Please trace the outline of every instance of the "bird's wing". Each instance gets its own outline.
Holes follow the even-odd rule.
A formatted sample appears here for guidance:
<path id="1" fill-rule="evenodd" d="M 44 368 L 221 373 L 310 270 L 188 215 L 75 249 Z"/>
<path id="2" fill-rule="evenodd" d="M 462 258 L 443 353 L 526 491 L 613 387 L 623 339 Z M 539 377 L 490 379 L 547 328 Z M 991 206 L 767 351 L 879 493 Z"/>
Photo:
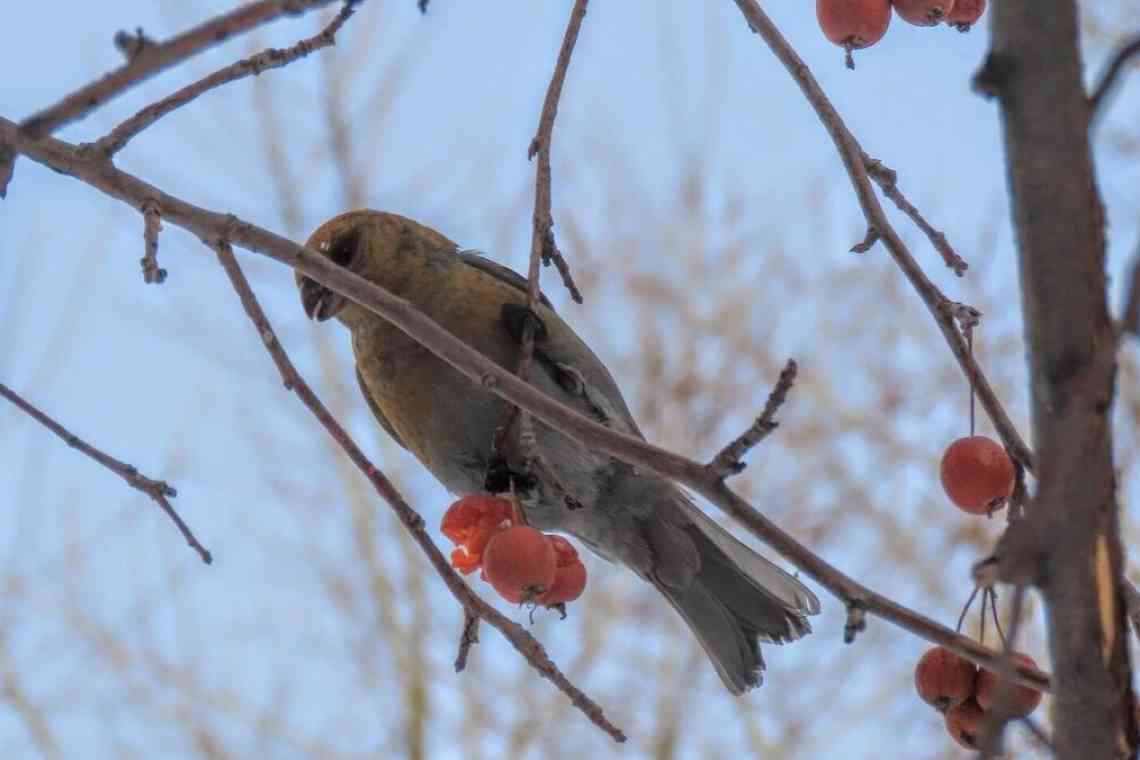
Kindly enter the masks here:
<path id="1" fill-rule="evenodd" d="M 548 316 L 538 315 L 544 319 L 545 334 L 535 341 L 535 357 L 553 383 L 552 387 L 543 387 L 544 391 L 561 398 L 576 410 L 620 431 L 643 437 L 624 400 L 616 383 L 604 365 L 570 327 L 558 317 L 546 296 L 541 294 L 541 302 L 549 311 Z M 510 286 L 525 295 L 527 291 L 527 280 L 520 274 L 470 249 L 457 254 L 466 263 Z M 566 393 L 574 398 L 567 400 Z"/>
<path id="2" fill-rule="evenodd" d="M 458 256 L 466 263 L 519 290 L 525 295 L 527 293 L 528 285 L 527 279 L 513 270 L 488 258 L 473 250 L 463 250 L 458 252 Z M 540 290 L 539 299 L 542 304 L 553 311 L 553 306 L 544 294 Z"/>
<path id="3" fill-rule="evenodd" d="M 362 394 L 368 406 L 381 426 L 398 445 L 407 450 L 407 446 L 403 442 L 372 397 L 358 368 L 355 373 L 358 384 Z"/>

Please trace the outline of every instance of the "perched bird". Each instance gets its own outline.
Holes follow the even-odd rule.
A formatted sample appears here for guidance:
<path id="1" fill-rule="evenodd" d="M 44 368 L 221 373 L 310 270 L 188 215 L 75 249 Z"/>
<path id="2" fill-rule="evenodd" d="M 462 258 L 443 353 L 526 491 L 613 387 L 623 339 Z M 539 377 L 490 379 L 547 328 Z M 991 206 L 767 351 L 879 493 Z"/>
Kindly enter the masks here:
<path id="1" fill-rule="evenodd" d="M 819 612 L 819 600 L 801 582 L 748 548 L 698 509 L 676 484 L 576 442 L 535 419 L 535 443 L 547 467 L 531 478 L 521 496 L 527 519 L 536 528 L 573 535 L 604 559 L 624 565 L 658 589 L 691 628 L 729 690 L 737 695 L 761 683 L 764 665 L 758 642 L 786 643 L 811 632 L 806 616 Z M 544 298 L 533 312 L 526 307 L 526 281 L 521 275 L 473 252 L 462 250 L 444 235 L 399 215 L 359 209 L 336 217 L 318 227 L 306 244 L 339 265 L 411 302 L 443 327 L 509 371 L 517 370 L 524 324 L 534 316 L 535 349 L 532 384 L 590 419 L 627 434 L 643 437 L 607 368 Z M 503 463 L 493 462 L 493 437 L 506 420 L 507 403 L 441 360 L 389 322 L 298 272 L 297 281 L 305 314 L 320 321 L 334 317 L 350 330 L 359 386 L 379 424 L 453 493 L 468 494 L 483 491 L 489 468 L 500 463 L 521 474 L 526 468 L 515 452 Z"/>

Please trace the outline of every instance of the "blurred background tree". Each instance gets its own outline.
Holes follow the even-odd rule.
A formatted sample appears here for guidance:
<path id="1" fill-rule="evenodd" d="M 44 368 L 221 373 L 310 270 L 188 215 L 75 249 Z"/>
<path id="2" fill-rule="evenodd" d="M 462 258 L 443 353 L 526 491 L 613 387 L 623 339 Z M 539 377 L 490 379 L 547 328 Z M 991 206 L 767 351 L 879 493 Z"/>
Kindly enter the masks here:
<path id="1" fill-rule="evenodd" d="M 132 212 L 24 161 L 0 226 L 0 378 L 110 451 L 179 487 L 179 508 L 217 558 L 204 568 L 153 506 L 6 406 L 0 409 L 0 753 L 8 757 L 536 757 L 815 757 L 954 757 L 940 719 L 914 695 L 910 673 L 926 643 L 875 621 L 854 646 L 842 646 L 843 609 L 827 596 L 813 636 L 790 647 L 766 647 L 767 684 L 740 700 L 727 695 L 693 639 L 648 586 L 590 556 L 590 585 L 566 621 L 540 611 L 532 627 L 557 662 L 631 737 L 614 746 L 492 632 L 485 632 L 462 676 L 451 671 L 463 615 L 392 517 L 280 384 L 211 255 L 179 230 L 163 234 L 163 287 L 138 282 L 141 223 Z M 591 5 L 563 98 L 554 151 L 554 215 L 560 242 L 587 300 L 580 308 L 548 277 L 545 290 L 616 373 L 649 440 L 706 459 L 754 417 L 786 357 L 796 356 L 802 372 L 777 434 L 754 453 L 737 487 L 795 536 L 866 584 L 951 624 L 970 591 L 969 564 L 988 552 L 1004 521 L 968 518 L 951 507 L 938 486 L 937 461 L 946 444 L 967 431 L 967 387 L 922 306 L 881 251 L 847 253 L 865 231 L 833 150 L 791 82 L 729 4 L 634 1 Z M 333 51 L 215 92 L 141 136 L 118 162 L 159 185 L 302 239 L 322 220 L 350 206 L 403 212 L 522 271 L 529 243 L 532 170 L 525 155 L 569 4 L 432 3 L 425 18 L 410 3 L 365 3 Z M 1021 429 L 1026 430 L 1026 371 L 996 108 L 969 93 L 969 78 L 984 54 L 984 29 L 966 35 L 899 24 L 849 72 L 801 5 L 773 3 L 769 9 L 870 152 L 900 171 L 900 183 L 972 265 L 960 281 L 903 219 L 916 254 L 949 295 L 984 312 L 975 350 Z M 17 35 L 0 52 L 4 115 L 22 116 L 116 63 L 109 35 L 138 25 L 160 37 L 230 7 L 230 3 L 120 0 L 58 20 L 49 7 L 20 4 L 2 13 Z M 245 265 L 292 355 L 334 410 L 434 526 L 450 497 L 377 428 L 357 396 L 344 335 L 307 324 L 287 271 L 256 259 Z M 1115 305 L 1140 232 L 1140 90 L 1124 86 L 1095 137 L 1099 177 L 1108 209 Z M 283 21 L 155 79 L 60 136 L 88 140 L 155 98 L 239 56 L 311 34 L 325 18 Z M 1137 490 L 1138 348 L 1135 341 L 1122 348 L 1115 423 L 1122 506 Z M 1089 77 L 1140 16 L 1136 0 L 1082 3 Z M 1041 663 L 1047 662 L 1035 601 L 1020 641 Z M 1028 758 L 1040 751 L 1018 731 L 1011 749 Z M 1138 527 L 1126 512 L 1125 543 L 1134 544 Z"/>

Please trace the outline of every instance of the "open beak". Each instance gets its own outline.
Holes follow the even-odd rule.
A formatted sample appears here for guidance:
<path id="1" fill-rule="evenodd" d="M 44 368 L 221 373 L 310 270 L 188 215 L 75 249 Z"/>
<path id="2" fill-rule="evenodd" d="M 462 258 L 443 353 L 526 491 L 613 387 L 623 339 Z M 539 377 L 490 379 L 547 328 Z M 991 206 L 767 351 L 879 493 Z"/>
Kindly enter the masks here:
<path id="1" fill-rule="evenodd" d="M 299 287 L 303 308 L 308 318 L 323 321 L 335 316 L 342 310 L 347 303 L 346 298 L 309 278 L 304 278 Z"/>

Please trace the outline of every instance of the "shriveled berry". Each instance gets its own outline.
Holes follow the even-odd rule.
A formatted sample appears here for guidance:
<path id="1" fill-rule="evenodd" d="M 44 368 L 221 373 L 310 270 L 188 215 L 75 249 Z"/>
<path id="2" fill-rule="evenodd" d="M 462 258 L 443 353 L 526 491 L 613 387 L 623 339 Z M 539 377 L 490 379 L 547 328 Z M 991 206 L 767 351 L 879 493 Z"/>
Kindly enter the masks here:
<path id="1" fill-rule="evenodd" d="M 479 567 L 485 547 L 494 533 L 510 525 L 513 518 L 513 506 L 510 501 L 499 497 L 483 494 L 475 494 L 462 497 L 450 506 L 441 521 L 441 532 L 459 547 L 451 553 L 452 565 L 465 574 L 469 574 Z"/>
<path id="2" fill-rule="evenodd" d="M 974 692 L 977 669 L 971 662 L 942 647 L 934 647 L 926 651 L 916 665 L 914 677 L 916 691 L 923 700 L 942 712 L 960 704 L 970 698 Z"/>
<path id="3" fill-rule="evenodd" d="M 555 550 L 545 535 L 531 527 L 519 525 L 494 534 L 483 552 L 483 568 L 486 579 L 504 598 L 516 603 L 535 599 L 550 590 L 554 581 L 556 568 Z"/>
<path id="4" fill-rule="evenodd" d="M 985 514 L 1011 494 L 1014 482 L 1015 472 L 1013 463 L 1000 444 L 984 436 L 972 436 L 957 440 L 948 447 L 941 460 L 941 482 L 948 496 L 956 506 L 973 514 Z"/>

